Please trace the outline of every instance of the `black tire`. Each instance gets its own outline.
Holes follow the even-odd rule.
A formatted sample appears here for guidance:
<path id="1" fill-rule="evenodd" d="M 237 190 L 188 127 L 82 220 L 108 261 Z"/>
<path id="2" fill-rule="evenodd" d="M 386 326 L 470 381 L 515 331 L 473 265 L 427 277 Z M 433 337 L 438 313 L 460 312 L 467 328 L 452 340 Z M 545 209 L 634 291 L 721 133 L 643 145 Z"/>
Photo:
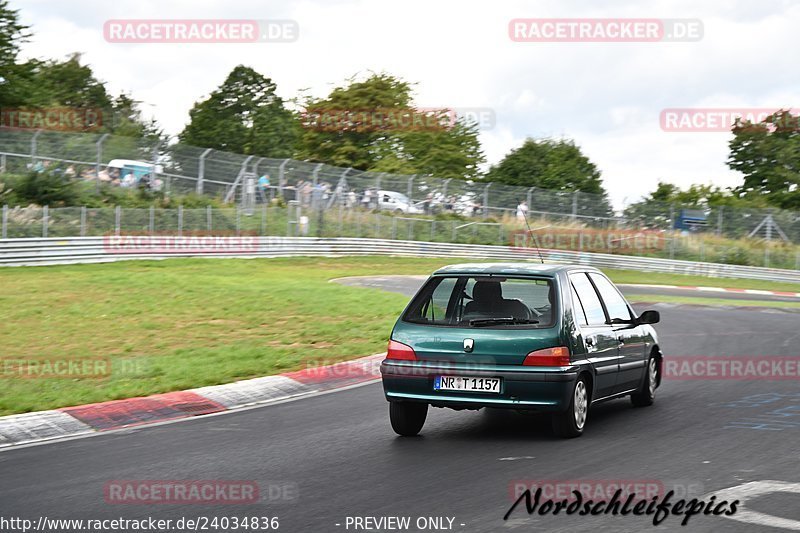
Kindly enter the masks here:
<path id="1" fill-rule="evenodd" d="M 552 425 L 554 433 L 558 436 L 564 438 L 572 438 L 581 436 L 583 433 L 588 413 L 591 394 L 587 380 L 583 375 L 577 380 L 573 389 L 569 406 L 565 411 L 552 415 Z"/>
<path id="2" fill-rule="evenodd" d="M 405 436 L 416 436 L 422 428 L 426 419 L 428 408 L 428 404 L 423 403 L 403 402 L 390 402 L 389 409 L 391 424 L 393 429 L 398 435 Z"/>
<path id="3" fill-rule="evenodd" d="M 636 407 L 644 407 L 653 405 L 655 398 L 655 394 L 657 381 L 658 363 L 657 359 L 651 355 L 647 365 L 645 378 L 641 388 L 636 392 L 631 395 L 631 402 Z"/>

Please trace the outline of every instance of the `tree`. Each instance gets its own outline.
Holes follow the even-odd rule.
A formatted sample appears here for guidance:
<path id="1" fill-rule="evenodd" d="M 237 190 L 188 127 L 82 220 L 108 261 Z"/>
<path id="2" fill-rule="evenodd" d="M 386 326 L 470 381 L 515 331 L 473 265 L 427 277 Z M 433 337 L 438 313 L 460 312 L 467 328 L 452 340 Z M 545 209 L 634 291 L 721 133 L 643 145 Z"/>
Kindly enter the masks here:
<path id="1" fill-rule="evenodd" d="M 185 144 L 244 154 L 278 158 L 287 158 L 293 155 L 299 130 L 296 117 L 284 106 L 284 102 L 276 93 L 277 85 L 270 79 L 260 74 L 251 68 L 240 65 L 233 69 L 221 86 L 206 99 L 195 104 L 190 112 L 190 121 L 178 138 Z"/>
<path id="2" fill-rule="evenodd" d="M 443 178 L 470 179 L 478 176 L 478 167 L 484 160 L 478 137 L 477 125 L 454 119 L 447 109 L 417 109 L 413 103 L 412 84 L 388 74 L 372 74 L 361 82 L 351 78 L 346 86 L 334 88 L 325 99 L 306 98 L 302 123 L 304 129 L 298 153 L 299 158 L 367 171 L 407 174 L 423 174 Z"/>
<path id="3" fill-rule="evenodd" d="M 26 102 L 27 106 L 35 107 L 62 106 L 77 109 L 97 109 L 110 110 L 112 101 L 107 91 L 104 84 L 96 78 L 90 66 L 81 63 L 81 53 L 73 53 L 63 61 L 51 60 L 45 61 L 33 60 L 28 63 L 31 73 L 31 77 L 29 81 L 32 90 Z"/>
<path id="4" fill-rule="evenodd" d="M 763 198 L 770 205 L 786 209 L 800 209 L 800 127 L 800 115 L 794 116 L 790 111 L 780 110 L 758 123 L 738 120 L 732 129 L 733 137 L 729 144 L 731 152 L 728 161 L 728 167 L 744 174 L 744 183 L 734 191 L 737 195 L 750 198 Z"/>
<path id="5" fill-rule="evenodd" d="M 600 172 L 572 141 L 547 139 L 537 140 L 528 138 L 521 147 L 513 150 L 489 170 L 485 180 L 511 185 L 566 191 L 577 191 L 596 194 L 604 194 Z"/>
<path id="6" fill-rule="evenodd" d="M 485 177 L 487 181 L 528 188 L 534 187 L 555 192 L 548 196 L 548 201 L 566 205 L 571 203 L 567 193 L 588 193 L 584 195 L 577 194 L 577 213 L 595 216 L 610 216 L 613 212 L 602 184 L 600 171 L 581 151 L 579 147 L 571 140 L 534 139 L 528 138 L 520 147 L 510 152 L 497 164 L 491 167 Z M 553 197 L 554 194 L 565 198 Z"/>
<path id="7" fill-rule="evenodd" d="M 20 47 L 30 36 L 27 26 L 20 23 L 18 11 L 10 9 L 6 0 L 0 0 L 0 108 L 11 106 L 15 105 L 22 96 L 17 86 L 16 80 L 22 74 L 16 62 Z"/>

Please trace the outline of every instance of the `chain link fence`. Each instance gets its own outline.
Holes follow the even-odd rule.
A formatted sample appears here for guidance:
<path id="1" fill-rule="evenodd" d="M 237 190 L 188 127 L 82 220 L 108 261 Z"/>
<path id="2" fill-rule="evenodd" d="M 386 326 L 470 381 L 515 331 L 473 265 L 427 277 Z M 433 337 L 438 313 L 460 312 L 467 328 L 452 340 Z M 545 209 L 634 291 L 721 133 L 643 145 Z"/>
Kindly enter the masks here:
<path id="1" fill-rule="evenodd" d="M 581 192 L 555 191 L 511 186 L 483 181 L 445 180 L 425 175 L 409 176 L 369 172 L 303 161 L 242 155 L 184 145 L 155 143 L 136 138 L 109 135 L 0 128 L 0 172 L 25 173 L 34 170 L 54 172 L 94 182 L 101 186 L 134 186 L 145 172 L 151 186 L 168 194 L 193 192 L 218 197 L 249 211 L 261 201 L 296 201 L 300 204 L 336 211 L 334 218 L 342 219 L 341 211 L 360 207 L 406 217 L 450 214 L 491 223 L 515 217 L 520 207 L 532 219 L 542 219 L 549 223 L 607 230 L 619 229 L 669 231 L 676 229 L 687 235 L 704 234 L 737 239 L 748 238 L 774 243 L 800 243 L 800 212 L 726 207 L 702 208 L 663 204 L 636 205 L 625 210 L 624 216 L 615 215 L 605 197 Z M 123 176 L 126 172 L 136 178 L 126 183 Z M 412 222 L 421 225 L 433 222 Z"/>
<path id="2" fill-rule="evenodd" d="M 21 238 L 132 235 L 235 236 L 288 236 L 372 238 L 411 241 L 512 246 L 530 251 L 536 246 L 550 250 L 563 250 L 753 266 L 761 266 L 800 270 L 800 249 L 782 242 L 753 241 L 747 245 L 720 244 L 698 235 L 670 232 L 574 227 L 547 224 L 535 226 L 530 233 L 518 219 L 508 217 L 497 223 L 442 216 L 418 217 L 358 208 L 324 208 L 322 201 L 316 206 L 291 200 L 286 206 L 262 203 L 247 209 L 237 205 L 227 208 L 175 209 L 96 208 L 76 207 L 54 208 L 33 206 L 12 208 L 5 205 L 0 213 L 0 237 L 7 239 Z"/>

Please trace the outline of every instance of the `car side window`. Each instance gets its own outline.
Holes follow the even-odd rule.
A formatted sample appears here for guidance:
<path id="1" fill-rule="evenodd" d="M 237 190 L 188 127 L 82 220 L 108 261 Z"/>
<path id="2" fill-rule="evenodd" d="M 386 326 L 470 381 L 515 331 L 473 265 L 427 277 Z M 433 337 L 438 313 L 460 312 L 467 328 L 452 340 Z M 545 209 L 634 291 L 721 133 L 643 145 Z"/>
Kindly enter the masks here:
<path id="1" fill-rule="evenodd" d="M 605 324 L 607 319 L 600 299 L 594 287 L 584 273 L 569 275 L 583 308 L 588 325 L 598 325 Z"/>
<path id="2" fill-rule="evenodd" d="M 577 294 L 577 292 L 573 284 L 570 282 L 572 300 L 573 304 L 573 309 L 576 322 L 579 325 L 586 325 L 588 324 L 583 306 Z"/>
<path id="3" fill-rule="evenodd" d="M 445 319 L 449 301 L 455 285 L 457 278 L 444 278 L 434 290 L 429 301 L 423 309 L 423 317 L 432 322 Z"/>
<path id="4" fill-rule="evenodd" d="M 629 320 L 633 318 L 626 302 L 618 290 L 606 277 L 590 272 L 589 276 L 594 283 L 604 302 L 610 319 L 617 319 Z"/>

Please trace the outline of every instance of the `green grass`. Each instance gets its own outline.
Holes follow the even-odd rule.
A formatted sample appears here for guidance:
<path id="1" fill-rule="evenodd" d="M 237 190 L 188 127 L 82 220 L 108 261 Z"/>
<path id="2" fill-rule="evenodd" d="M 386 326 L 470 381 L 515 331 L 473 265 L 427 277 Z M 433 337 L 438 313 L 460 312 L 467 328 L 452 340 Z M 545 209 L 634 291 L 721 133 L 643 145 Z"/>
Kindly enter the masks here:
<path id="1" fill-rule="evenodd" d="M 375 257 L 330 259 L 326 258 L 228 260 L 218 259 L 177 259 L 166 261 L 134 261 L 109 264 L 0 269 L 1 358 L 59 360 L 92 357 L 109 357 L 113 363 L 110 377 L 74 379 L 19 379 L 0 369 L 0 415 L 32 411 L 211 385 L 302 368 L 310 362 L 332 362 L 382 351 L 394 321 L 408 299 L 400 294 L 328 283 L 330 279 L 347 276 L 387 274 L 424 274 L 456 260 Z M 778 289 L 788 288 L 791 284 L 769 284 L 736 280 L 608 271 L 614 281 Z"/>
<path id="2" fill-rule="evenodd" d="M 783 282 L 775 282 L 760 280 L 729 278 L 714 278 L 702 276 L 675 274 L 642 272 L 637 271 L 603 269 L 615 283 L 626 284 L 655 284 L 733 288 L 799 292 L 800 292 L 800 283 L 787 281 Z"/>
<path id="3" fill-rule="evenodd" d="M 654 302 L 665 303 L 688 304 L 708 306 L 762 307 L 796 309 L 800 309 L 800 302 L 775 301 L 761 300 L 737 299 L 712 298 L 688 296 L 658 295 L 632 294 L 627 294 L 626 298 L 631 302 L 656 303 Z"/>

